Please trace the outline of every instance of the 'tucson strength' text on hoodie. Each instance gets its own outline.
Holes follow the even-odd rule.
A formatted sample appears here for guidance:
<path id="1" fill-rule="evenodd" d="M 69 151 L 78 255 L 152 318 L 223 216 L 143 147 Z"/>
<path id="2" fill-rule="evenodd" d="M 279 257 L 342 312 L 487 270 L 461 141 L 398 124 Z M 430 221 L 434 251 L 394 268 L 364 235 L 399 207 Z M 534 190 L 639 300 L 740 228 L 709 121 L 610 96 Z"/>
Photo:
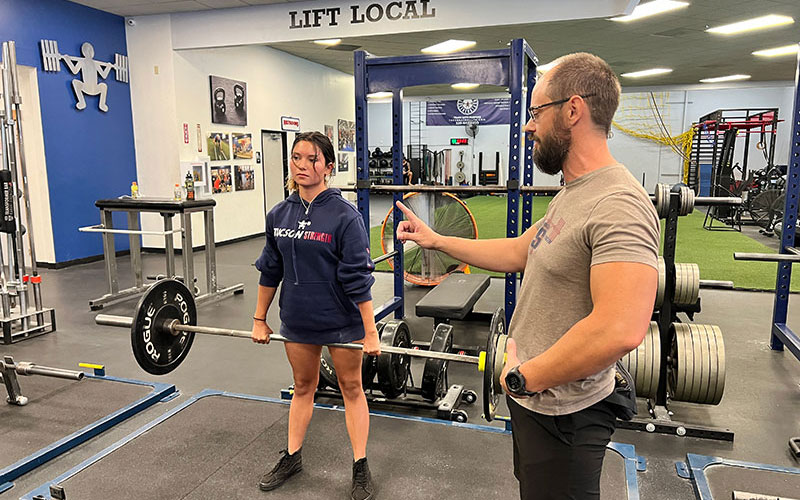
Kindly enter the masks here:
<path id="1" fill-rule="evenodd" d="M 370 257 L 368 235 L 361 216 L 355 207 L 343 198 L 339 189 L 330 188 L 320 193 L 309 205 L 301 200 L 297 191 L 278 204 L 266 216 L 266 244 L 255 266 L 262 273 L 258 284 L 275 288 L 283 281 L 279 301 L 282 334 L 298 342 L 320 344 L 335 342 L 350 342 L 364 337 L 364 328 L 357 304 L 371 299 L 374 265 Z"/>

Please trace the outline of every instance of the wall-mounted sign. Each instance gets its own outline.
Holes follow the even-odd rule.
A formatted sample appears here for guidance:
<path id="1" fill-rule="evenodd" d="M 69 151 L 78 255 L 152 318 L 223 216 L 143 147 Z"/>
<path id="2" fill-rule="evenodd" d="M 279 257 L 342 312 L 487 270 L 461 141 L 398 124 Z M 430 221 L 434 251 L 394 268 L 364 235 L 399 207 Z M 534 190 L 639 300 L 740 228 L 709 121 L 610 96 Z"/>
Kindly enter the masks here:
<path id="1" fill-rule="evenodd" d="M 467 138 L 451 138 L 450 141 L 450 145 L 468 145 L 469 143 L 469 139 Z"/>
<path id="2" fill-rule="evenodd" d="M 377 23 L 383 20 L 393 21 L 436 17 L 436 8 L 429 8 L 430 0 L 407 0 L 405 1 L 377 2 L 364 6 L 356 4 L 345 7 L 333 7 L 309 9 L 298 11 L 292 11 L 288 13 L 290 18 L 289 29 L 308 28 L 318 28 L 322 26 L 338 26 L 340 22 L 347 24 Z"/>
<path id="3" fill-rule="evenodd" d="M 72 82 L 72 86 L 77 102 L 75 106 L 79 111 L 86 108 L 84 94 L 92 96 L 99 95 L 98 108 L 105 113 L 109 110 L 106 103 L 108 90 L 108 84 L 97 80 L 107 78 L 111 70 L 115 70 L 115 80 L 125 83 L 129 83 L 128 70 L 128 60 L 127 56 L 116 53 L 114 63 L 98 61 L 94 59 L 95 52 L 92 43 L 84 42 L 81 47 L 81 53 L 83 57 L 65 55 L 60 53 L 57 42 L 53 40 L 40 40 L 40 47 L 42 56 L 43 68 L 44 72 L 61 72 L 61 62 L 64 62 L 70 72 L 75 75 L 81 73 L 82 80 L 76 78 Z"/>
<path id="4" fill-rule="evenodd" d="M 465 99 L 441 101 L 428 101 L 426 108 L 426 126 L 445 126 L 475 124 L 488 125 L 509 124 L 510 114 L 510 98 L 490 98 L 488 99 Z"/>
<path id="5" fill-rule="evenodd" d="M 287 131 L 300 132 L 300 122 L 299 118 L 288 117 L 286 116 L 281 116 L 281 130 Z"/>
<path id="6" fill-rule="evenodd" d="M 189 134 L 188 123 L 183 123 L 183 128 L 184 144 L 189 144 Z"/>

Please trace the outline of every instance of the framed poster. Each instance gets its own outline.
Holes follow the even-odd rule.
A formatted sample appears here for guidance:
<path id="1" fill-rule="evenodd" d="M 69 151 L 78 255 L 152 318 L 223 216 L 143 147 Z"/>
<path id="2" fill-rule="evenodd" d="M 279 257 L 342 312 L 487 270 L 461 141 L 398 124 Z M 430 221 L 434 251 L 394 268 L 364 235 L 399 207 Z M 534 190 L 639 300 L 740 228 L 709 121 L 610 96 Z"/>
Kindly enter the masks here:
<path id="1" fill-rule="evenodd" d="M 247 85 L 245 82 L 212 75 L 209 76 L 210 84 L 210 91 L 212 123 L 244 126 L 247 125 Z"/>

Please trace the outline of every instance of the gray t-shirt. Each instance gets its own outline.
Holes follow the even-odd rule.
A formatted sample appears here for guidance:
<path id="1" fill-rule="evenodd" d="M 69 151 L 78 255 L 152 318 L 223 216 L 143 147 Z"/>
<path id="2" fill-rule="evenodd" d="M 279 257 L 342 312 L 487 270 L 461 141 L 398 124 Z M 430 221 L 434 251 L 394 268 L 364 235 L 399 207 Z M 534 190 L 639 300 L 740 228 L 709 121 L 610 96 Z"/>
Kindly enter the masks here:
<path id="1" fill-rule="evenodd" d="M 589 315 L 593 306 L 590 287 L 590 268 L 594 265 L 612 262 L 637 262 L 657 268 L 660 223 L 648 194 L 623 165 L 617 164 L 597 169 L 570 182 L 552 200 L 544 217 L 534 225 L 535 235 L 529 248 L 524 277 L 510 326 L 510 335 L 517 341 L 519 359 L 524 362 L 546 351 L 577 322 Z M 516 400 L 522 405 L 534 411 L 549 415 L 562 415 L 577 412 L 602 400 L 612 392 L 614 384 L 613 365 L 587 378 L 548 389 L 535 396 Z"/>

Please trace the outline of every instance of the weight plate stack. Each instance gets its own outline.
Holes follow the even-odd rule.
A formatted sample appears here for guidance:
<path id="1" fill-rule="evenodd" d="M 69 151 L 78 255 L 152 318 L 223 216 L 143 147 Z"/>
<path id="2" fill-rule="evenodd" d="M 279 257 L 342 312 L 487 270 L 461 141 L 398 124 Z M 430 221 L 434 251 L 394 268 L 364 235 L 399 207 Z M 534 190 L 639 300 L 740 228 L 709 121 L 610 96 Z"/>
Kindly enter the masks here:
<path id="1" fill-rule="evenodd" d="M 694 263 L 675 263 L 676 272 L 675 303 L 681 305 L 694 305 L 697 301 L 699 296 L 700 282 L 700 277 L 699 266 Z"/>
<path id="2" fill-rule="evenodd" d="M 659 328 L 656 322 L 651 322 L 645 337 L 640 345 L 621 359 L 621 363 L 634 378 L 637 397 L 652 398 L 656 397 L 660 376 L 660 370 L 661 354 Z"/>
<path id="3" fill-rule="evenodd" d="M 444 396 L 449 386 L 447 376 L 448 362 L 444 360 L 426 359 L 424 367 L 421 385 L 422 397 L 430 401 L 434 401 Z M 432 337 L 429 350 L 432 352 L 450 352 L 453 344 L 452 325 L 441 323 L 437 325 Z"/>
<path id="4" fill-rule="evenodd" d="M 670 327 L 674 331 L 673 344 L 671 350 L 669 372 L 669 385 L 671 398 L 678 401 L 715 405 L 719 403 L 724 392 L 726 369 L 723 337 L 720 327 L 713 325 L 674 323 Z"/>
<path id="5" fill-rule="evenodd" d="M 670 192 L 670 184 L 658 183 L 660 184 L 656 184 L 655 193 L 655 204 L 656 210 L 660 218 L 664 219 L 669 215 Z"/>
<path id="6" fill-rule="evenodd" d="M 409 373 L 410 363 L 410 357 L 402 354 L 387 354 L 379 355 L 377 362 L 377 373 L 380 390 L 388 399 L 396 398 L 404 392 Z M 411 348 L 411 336 L 406 321 L 394 319 L 387 322 L 381 336 L 381 346 L 389 346 Z"/>

